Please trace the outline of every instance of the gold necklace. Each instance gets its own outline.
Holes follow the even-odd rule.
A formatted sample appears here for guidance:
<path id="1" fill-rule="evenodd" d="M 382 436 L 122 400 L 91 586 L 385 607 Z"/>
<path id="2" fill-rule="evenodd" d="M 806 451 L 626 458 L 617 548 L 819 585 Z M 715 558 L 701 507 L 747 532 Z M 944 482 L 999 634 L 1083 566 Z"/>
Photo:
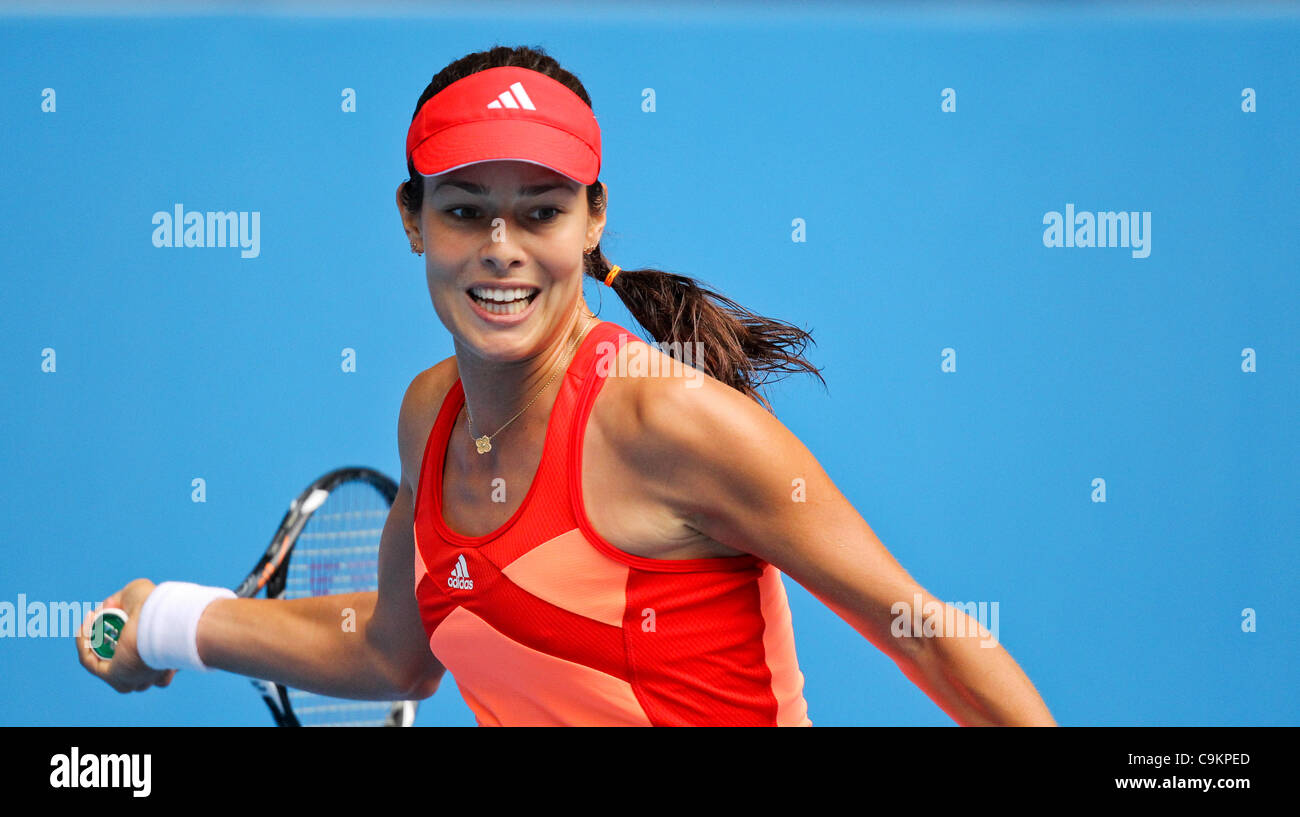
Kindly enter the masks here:
<path id="1" fill-rule="evenodd" d="M 476 446 L 477 453 L 482 454 L 488 453 L 492 449 L 491 440 L 532 405 L 549 386 L 560 370 L 558 362 L 552 375 L 527 405 L 522 409 L 493 434 L 476 437 L 473 432 L 472 418 L 468 406 L 468 401 L 464 402 L 468 421 L 467 429 Z M 589 315 L 588 320 L 579 336 L 570 345 L 565 356 L 565 360 L 571 355 L 574 349 L 585 335 L 590 324 L 595 315 Z"/>

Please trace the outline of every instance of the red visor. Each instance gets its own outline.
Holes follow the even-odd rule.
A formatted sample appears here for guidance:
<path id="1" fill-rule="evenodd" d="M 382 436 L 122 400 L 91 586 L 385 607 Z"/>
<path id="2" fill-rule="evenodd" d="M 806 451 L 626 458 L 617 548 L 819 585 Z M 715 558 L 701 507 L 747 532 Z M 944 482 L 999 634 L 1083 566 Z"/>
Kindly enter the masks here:
<path id="1" fill-rule="evenodd" d="M 470 164 L 496 160 L 519 160 L 545 166 L 582 184 L 592 184 L 598 177 L 600 166 L 600 130 L 592 109 L 562 83 L 531 69 L 512 66 L 486 69 L 454 82 L 425 102 L 412 122 L 407 136 L 406 153 L 418 173 L 427 176 L 439 175 Z"/>

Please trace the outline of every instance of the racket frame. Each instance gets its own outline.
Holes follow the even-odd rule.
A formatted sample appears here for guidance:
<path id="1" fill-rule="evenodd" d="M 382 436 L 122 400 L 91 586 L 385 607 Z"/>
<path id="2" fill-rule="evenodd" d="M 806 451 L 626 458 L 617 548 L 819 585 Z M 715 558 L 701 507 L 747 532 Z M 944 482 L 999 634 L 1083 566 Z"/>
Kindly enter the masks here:
<path id="1" fill-rule="evenodd" d="M 384 497 L 390 508 L 396 497 L 398 487 L 392 479 L 377 470 L 361 466 L 348 466 L 331 471 L 315 480 L 291 502 L 267 548 L 252 569 L 234 591 L 239 598 L 253 598 L 265 588 L 267 599 L 283 598 L 293 547 L 314 511 L 324 504 L 333 490 L 343 483 L 357 481 L 368 483 Z M 278 683 L 257 679 L 249 679 L 268 707 L 277 726 L 302 726 L 291 707 L 287 687 Z M 384 726 L 412 726 L 418 705 L 416 701 L 395 701 Z"/>

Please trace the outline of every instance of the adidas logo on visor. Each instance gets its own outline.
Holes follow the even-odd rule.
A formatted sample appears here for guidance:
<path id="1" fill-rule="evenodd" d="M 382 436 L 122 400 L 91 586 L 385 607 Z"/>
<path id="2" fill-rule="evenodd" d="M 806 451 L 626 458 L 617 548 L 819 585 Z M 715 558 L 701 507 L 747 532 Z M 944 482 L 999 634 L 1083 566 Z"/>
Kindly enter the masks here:
<path id="1" fill-rule="evenodd" d="M 487 104 L 486 108 L 522 108 L 528 110 L 537 110 L 519 81 L 513 83 L 507 91 L 503 91 L 495 100 Z"/>
<path id="2" fill-rule="evenodd" d="M 447 581 L 449 587 L 457 589 L 473 589 L 473 580 L 469 578 L 466 560 L 463 554 L 458 555 L 457 561 L 451 572 L 451 574 Z"/>

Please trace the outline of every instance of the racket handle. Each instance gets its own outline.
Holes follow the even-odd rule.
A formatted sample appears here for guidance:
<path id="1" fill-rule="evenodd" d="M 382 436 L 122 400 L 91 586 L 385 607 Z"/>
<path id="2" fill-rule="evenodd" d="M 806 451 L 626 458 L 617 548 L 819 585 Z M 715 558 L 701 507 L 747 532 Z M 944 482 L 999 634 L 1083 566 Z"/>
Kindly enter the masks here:
<path id="1" fill-rule="evenodd" d="M 119 608 L 102 608 L 94 613 L 91 624 L 91 649 L 100 660 L 109 660 L 113 658 L 118 640 L 125 628 L 128 618 L 127 614 Z"/>

